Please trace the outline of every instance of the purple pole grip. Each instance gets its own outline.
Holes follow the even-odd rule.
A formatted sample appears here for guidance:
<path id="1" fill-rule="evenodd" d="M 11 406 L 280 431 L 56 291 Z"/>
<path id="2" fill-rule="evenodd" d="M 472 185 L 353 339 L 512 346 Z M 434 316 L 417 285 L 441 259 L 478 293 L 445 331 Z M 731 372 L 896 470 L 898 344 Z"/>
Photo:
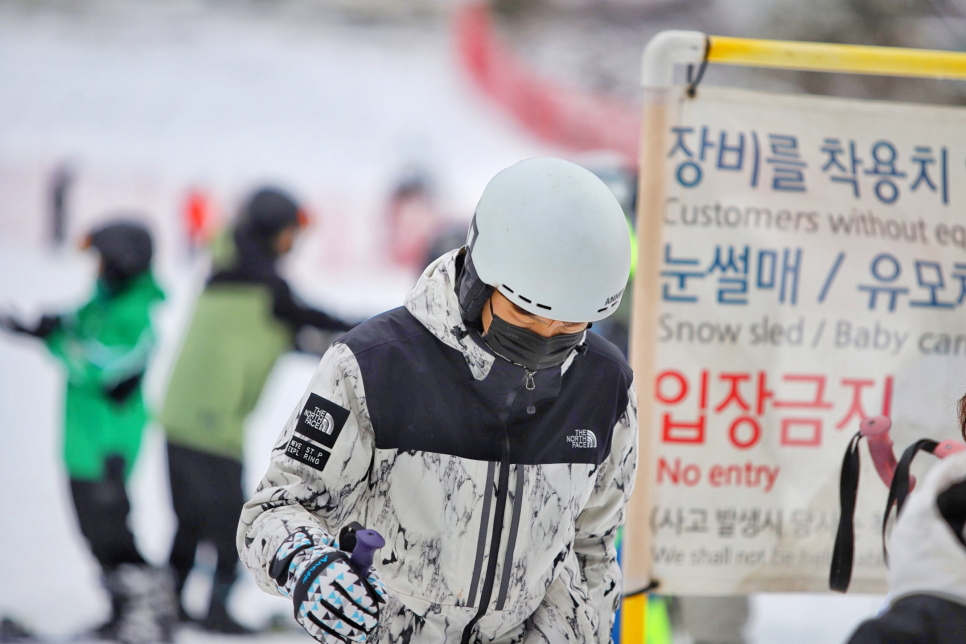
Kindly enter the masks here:
<path id="1" fill-rule="evenodd" d="M 367 529 L 363 530 L 359 530 L 355 533 L 356 543 L 349 560 L 362 572 L 367 573 L 372 565 L 375 551 L 385 545 L 384 539 L 376 530 Z"/>

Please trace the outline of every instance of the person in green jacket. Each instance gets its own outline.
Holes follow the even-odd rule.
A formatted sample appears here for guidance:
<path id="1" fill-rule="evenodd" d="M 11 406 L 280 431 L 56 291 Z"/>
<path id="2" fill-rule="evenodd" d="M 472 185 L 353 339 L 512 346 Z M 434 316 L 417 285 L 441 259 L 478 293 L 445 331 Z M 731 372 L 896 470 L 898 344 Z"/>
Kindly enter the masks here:
<path id="1" fill-rule="evenodd" d="M 245 420 L 256 405 L 274 363 L 280 355 L 296 347 L 308 349 L 296 340 L 312 336 L 311 331 L 342 332 L 352 328 L 350 324 L 300 303 L 275 268 L 278 258 L 290 251 L 305 218 L 295 200 L 276 188 L 264 188 L 251 195 L 214 259 L 213 271 L 199 299 L 169 383 L 160 418 L 167 435 L 170 490 L 178 526 L 169 560 L 174 573 L 179 597 L 194 563 L 197 545 L 204 540 L 216 547 L 217 559 L 208 611 L 201 625 L 210 631 L 239 634 L 248 631 L 227 613 L 227 599 L 236 575 L 238 557 L 234 537 L 244 498 L 242 487 L 242 466 Z M 183 622 L 191 619 L 181 605 L 180 616 Z"/>
<path id="2" fill-rule="evenodd" d="M 100 269 L 91 300 L 74 313 L 44 316 L 31 326 L 7 314 L 0 315 L 0 326 L 8 330 L 40 338 L 65 367 L 67 376 L 64 416 L 63 452 L 79 528 L 103 571 L 105 586 L 111 595 L 112 615 L 97 634 L 133 643 L 163 641 L 171 638 L 163 608 L 166 596 L 170 596 L 170 581 L 165 581 L 166 572 L 149 566 L 139 551 L 127 522 L 130 505 L 124 485 L 136 461 L 148 415 L 140 385 L 155 343 L 150 311 L 165 297 L 150 271 L 153 248 L 150 232 L 140 224 L 121 221 L 101 226 L 89 235 L 84 245 L 100 254 Z"/>

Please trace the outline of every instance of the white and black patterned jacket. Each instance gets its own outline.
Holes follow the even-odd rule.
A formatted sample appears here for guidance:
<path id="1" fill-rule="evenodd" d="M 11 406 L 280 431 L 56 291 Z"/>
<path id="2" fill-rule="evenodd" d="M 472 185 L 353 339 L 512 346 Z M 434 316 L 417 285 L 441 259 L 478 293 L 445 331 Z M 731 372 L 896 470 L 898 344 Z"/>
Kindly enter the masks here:
<path id="1" fill-rule="evenodd" d="M 636 475 L 637 451 L 636 403 L 630 368 L 617 349 L 592 332 L 561 367 L 537 372 L 528 391 L 524 369 L 493 356 L 476 333 L 464 327 L 454 287 L 459 256 L 454 250 L 429 266 L 402 306 L 362 323 L 329 349 L 276 444 L 270 468 L 242 514 L 237 538 L 240 555 L 264 591 L 279 594 L 267 571 L 280 543 L 299 526 L 319 526 L 332 535 L 351 520 L 377 530 L 387 539 L 374 564 L 391 595 L 374 641 L 419 643 L 468 642 L 534 643 L 607 642 L 622 586 L 613 543 Z"/>

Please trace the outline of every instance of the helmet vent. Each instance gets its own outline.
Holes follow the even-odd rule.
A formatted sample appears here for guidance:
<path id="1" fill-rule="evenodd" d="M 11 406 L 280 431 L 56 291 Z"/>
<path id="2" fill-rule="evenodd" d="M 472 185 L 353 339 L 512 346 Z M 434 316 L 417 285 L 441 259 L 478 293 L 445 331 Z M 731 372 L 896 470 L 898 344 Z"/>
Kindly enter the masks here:
<path id="1" fill-rule="evenodd" d="M 622 300 L 618 299 L 606 306 L 597 310 L 598 313 L 606 311 L 607 309 L 616 307 L 620 302 Z"/>
<path id="2" fill-rule="evenodd" d="M 505 284 L 502 284 L 502 288 L 511 293 L 515 295 L 521 300 L 529 304 L 534 304 L 538 307 L 545 310 L 549 311 L 553 310 L 551 306 L 545 305 L 539 303 L 535 303 L 530 299 L 520 294 L 517 294 L 512 288 Z"/>

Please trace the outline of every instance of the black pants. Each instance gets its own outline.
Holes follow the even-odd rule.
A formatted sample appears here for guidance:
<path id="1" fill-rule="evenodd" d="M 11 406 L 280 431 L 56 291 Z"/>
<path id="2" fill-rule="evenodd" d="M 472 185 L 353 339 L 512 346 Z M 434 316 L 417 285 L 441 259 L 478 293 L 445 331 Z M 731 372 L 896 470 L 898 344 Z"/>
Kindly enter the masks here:
<path id="1" fill-rule="evenodd" d="M 178 524 L 169 562 L 176 574 L 177 592 L 180 593 L 194 564 L 196 548 L 200 542 L 209 542 L 216 548 L 217 558 L 211 601 L 223 603 L 235 578 L 238 555 L 234 540 L 244 499 L 242 489 L 242 463 L 239 461 L 168 443 L 168 462 L 172 501 Z"/>
<path id="2" fill-rule="evenodd" d="M 126 563 L 141 564 L 146 563 L 135 545 L 134 536 L 127 523 L 130 506 L 123 479 L 124 462 L 118 457 L 112 457 L 105 466 L 106 478 L 96 481 L 70 479 L 71 494 L 80 529 L 105 574 L 109 574 L 120 565 Z"/>

